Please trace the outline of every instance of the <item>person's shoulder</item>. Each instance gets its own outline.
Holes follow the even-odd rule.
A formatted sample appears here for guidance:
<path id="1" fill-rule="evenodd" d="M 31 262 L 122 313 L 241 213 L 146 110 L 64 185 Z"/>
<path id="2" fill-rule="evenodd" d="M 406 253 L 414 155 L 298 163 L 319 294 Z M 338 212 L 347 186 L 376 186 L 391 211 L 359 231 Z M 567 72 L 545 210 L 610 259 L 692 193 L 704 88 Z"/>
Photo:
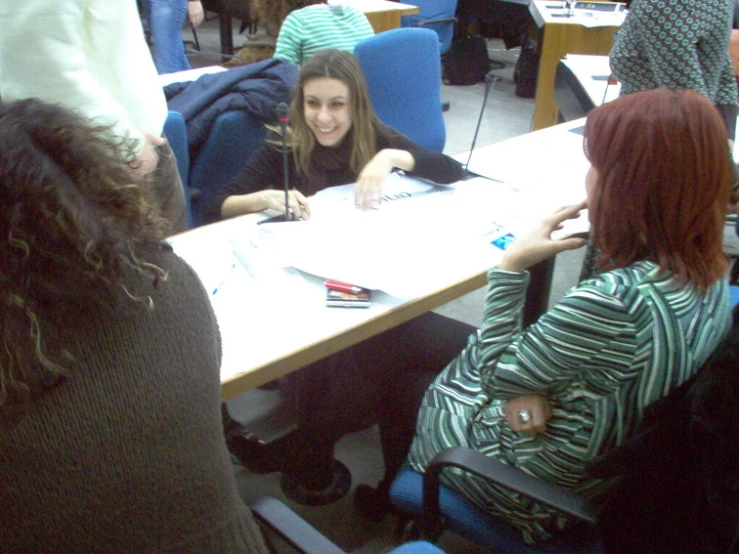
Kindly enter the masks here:
<path id="1" fill-rule="evenodd" d="M 410 141 L 403 134 L 391 127 L 386 125 L 377 119 L 373 124 L 375 132 L 377 145 L 385 147 L 391 146 L 398 141 Z"/>
<path id="2" fill-rule="evenodd" d="M 311 18 L 324 17 L 328 14 L 334 13 L 335 8 L 342 8 L 345 6 L 338 5 L 318 4 L 315 4 L 298 9 L 290 13 L 299 17 Z"/>
<path id="3" fill-rule="evenodd" d="M 568 292 L 565 298 L 576 299 L 584 299 L 598 303 L 609 303 L 615 305 L 621 302 L 628 302 L 627 298 L 641 285 L 648 281 L 656 280 L 659 276 L 659 267 L 652 261 L 640 261 L 625 267 L 609 270 L 584 280 L 579 283 Z"/>
<path id="4" fill-rule="evenodd" d="M 171 246 L 167 244 L 153 254 L 149 261 L 163 270 L 167 277 L 155 285 L 160 294 L 159 301 L 167 297 L 167 304 L 158 303 L 160 307 L 171 304 L 173 298 L 175 305 L 186 305 L 208 304 L 209 300 L 202 281 L 197 272 L 186 260 L 173 250 Z M 175 244 L 178 239 L 176 237 L 172 239 Z"/>

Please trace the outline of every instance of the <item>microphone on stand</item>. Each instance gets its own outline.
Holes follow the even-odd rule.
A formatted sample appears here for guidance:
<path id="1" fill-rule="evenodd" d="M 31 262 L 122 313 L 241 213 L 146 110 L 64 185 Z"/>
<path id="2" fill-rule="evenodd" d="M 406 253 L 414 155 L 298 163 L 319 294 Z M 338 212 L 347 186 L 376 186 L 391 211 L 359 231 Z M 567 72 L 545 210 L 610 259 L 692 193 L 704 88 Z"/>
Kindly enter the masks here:
<path id="1" fill-rule="evenodd" d="M 289 110 L 287 104 L 282 102 L 277 105 L 277 111 L 278 119 L 281 128 L 282 144 L 283 174 L 283 182 L 285 198 L 285 211 L 284 218 L 286 221 L 290 221 L 294 219 L 294 215 L 289 206 L 289 187 L 288 164 L 287 143 L 286 145 L 287 126 L 289 122 Z"/>
<path id="2" fill-rule="evenodd" d="M 283 181 L 285 204 L 285 213 L 283 214 L 260 221 L 258 224 L 288 221 L 295 221 L 294 213 L 289 207 L 289 187 L 288 162 L 287 141 L 286 143 L 287 130 L 287 126 L 289 122 L 289 109 L 286 103 L 282 102 L 277 105 L 276 110 L 278 119 L 281 129 L 281 140 L 283 168 Z"/>
<path id="3" fill-rule="evenodd" d="M 469 165 L 473 151 L 475 147 L 488 96 L 490 91 L 498 80 L 498 76 L 493 73 L 492 70 L 485 75 L 485 88 L 483 100 L 476 128 L 467 161 L 464 167 L 465 169 L 465 180 L 476 177 L 477 175 L 470 172 L 469 169 Z"/>

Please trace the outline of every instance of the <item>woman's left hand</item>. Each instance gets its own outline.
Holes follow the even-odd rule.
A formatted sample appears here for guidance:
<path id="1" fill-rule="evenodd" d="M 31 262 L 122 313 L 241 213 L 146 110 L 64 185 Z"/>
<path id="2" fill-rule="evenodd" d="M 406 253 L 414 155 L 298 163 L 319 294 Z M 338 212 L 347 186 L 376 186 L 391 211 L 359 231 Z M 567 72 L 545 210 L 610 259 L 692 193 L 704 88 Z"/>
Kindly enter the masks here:
<path id="1" fill-rule="evenodd" d="M 561 208 L 551 215 L 543 219 L 527 234 L 519 238 L 509 246 L 497 267 L 507 271 L 520 272 L 565 250 L 573 250 L 583 246 L 588 242 L 582 238 L 564 238 L 555 240 L 551 239 L 551 233 L 561 227 L 564 221 L 579 217 L 580 212 L 586 207 L 586 202 Z"/>
<path id="2" fill-rule="evenodd" d="M 355 204 L 365 210 L 376 206 L 381 202 L 384 182 L 393 169 L 397 168 L 409 171 L 415 166 L 415 160 L 409 152 L 403 150 L 389 149 L 382 149 L 364 166 L 357 179 L 355 189 Z"/>
<path id="3" fill-rule="evenodd" d="M 203 22 L 204 18 L 204 10 L 202 4 L 199 0 L 194 1 L 188 1 L 188 18 L 193 27 L 197 27 Z"/>
<path id="4" fill-rule="evenodd" d="M 547 423 L 551 416 L 551 406 L 549 401 L 545 396 L 538 394 L 530 394 L 517 397 L 506 402 L 504 406 L 504 412 L 506 420 L 510 428 L 514 431 L 520 433 L 536 434 L 545 432 Z"/>

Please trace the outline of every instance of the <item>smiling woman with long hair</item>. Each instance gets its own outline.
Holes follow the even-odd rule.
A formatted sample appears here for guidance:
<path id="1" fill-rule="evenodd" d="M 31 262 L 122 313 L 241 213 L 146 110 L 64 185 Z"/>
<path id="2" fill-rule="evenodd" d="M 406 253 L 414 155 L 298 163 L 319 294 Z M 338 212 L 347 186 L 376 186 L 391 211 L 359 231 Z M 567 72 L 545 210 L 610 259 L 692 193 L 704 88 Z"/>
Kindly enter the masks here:
<path id="1" fill-rule="evenodd" d="M 210 301 L 195 273 L 162 241 L 163 223 L 142 187 L 130 183 L 129 144 L 112 142 L 108 128 L 96 128 L 72 112 L 33 99 L 0 106 L 0 498 L 3 514 L 0 523 L 1 550 L 11 552 L 164 552 L 266 552 L 260 532 L 238 494 L 223 437 L 220 402 L 220 337 Z"/>
<path id="2" fill-rule="evenodd" d="M 463 177 L 462 165 L 445 155 L 424 149 L 380 122 L 370 104 L 365 79 L 358 62 L 351 53 L 340 50 L 325 50 L 314 55 L 302 68 L 294 99 L 291 104 L 287 143 L 291 151 L 288 169 L 290 185 L 289 206 L 295 214 L 305 219 L 310 216 L 308 197 L 329 186 L 356 183 L 355 194 L 358 204 L 367 207 L 380 200 L 384 180 L 391 171 L 399 169 L 410 175 L 428 179 L 438 183 L 451 183 Z M 205 204 L 204 217 L 207 222 L 268 209 L 284 212 L 284 204 L 281 139 L 276 129 L 260 149 L 256 151 L 233 181 L 225 185 Z"/>

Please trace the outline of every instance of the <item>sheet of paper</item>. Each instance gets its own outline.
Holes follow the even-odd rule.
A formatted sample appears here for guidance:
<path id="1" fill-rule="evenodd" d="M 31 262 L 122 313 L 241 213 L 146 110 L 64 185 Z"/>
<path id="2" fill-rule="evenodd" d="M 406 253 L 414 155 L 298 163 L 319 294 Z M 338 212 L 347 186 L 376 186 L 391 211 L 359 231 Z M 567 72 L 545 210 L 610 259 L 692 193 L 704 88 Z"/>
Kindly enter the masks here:
<path id="1" fill-rule="evenodd" d="M 383 202 L 377 209 L 363 210 L 354 207 L 352 187 L 339 187 L 316 196 L 311 202 L 312 218 L 304 222 L 263 224 L 245 247 L 267 252 L 277 265 L 294 267 L 311 274 L 344 281 L 372 289 L 378 289 L 400 298 L 412 298 L 440 288 L 475 271 L 481 271 L 496 261 L 501 252 L 489 243 L 492 239 L 527 222 L 525 206 L 520 205 L 519 200 L 523 198 L 515 189 L 482 179 L 471 180 L 448 187 L 430 187 L 412 180 L 398 178 L 398 182 L 385 189 L 387 194 L 398 195 L 395 199 Z"/>
<path id="2" fill-rule="evenodd" d="M 573 150 L 582 152 L 583 137 L 575 133 L 560 133 L 561 150 L 545 140 L 541 141 L 545 146 L 523 150 L 513 141 L 506 141 L 495 145 L 495 157 L 487 156 L 484 148 L 473 152 L 469 166 L 471 172 L 500 181 L 524 196 L 531 210 L 541 212 L 540 207 L 548 211 L 554 206 L 576 203 L 585 198 L 584 177 L 590 165 L 584 154 L 577 156 L 570 154 Z M 566 156 L 562 152 L 569 152 Z"/>
<path id="3" fill-rule="evenodd" d="M 605 11 L 586 9 L 582 7 L 588 2 L 580 2 L 581 7 L 567 9 L 564 2 L 548 2 L 545 8 L 547 11 L 547 20 L 554 22 L 562 22 L 579 24 L 587 28 L 591 28 L 613 26 L 621 27 L 627 13 L 626 11 Z"/>

